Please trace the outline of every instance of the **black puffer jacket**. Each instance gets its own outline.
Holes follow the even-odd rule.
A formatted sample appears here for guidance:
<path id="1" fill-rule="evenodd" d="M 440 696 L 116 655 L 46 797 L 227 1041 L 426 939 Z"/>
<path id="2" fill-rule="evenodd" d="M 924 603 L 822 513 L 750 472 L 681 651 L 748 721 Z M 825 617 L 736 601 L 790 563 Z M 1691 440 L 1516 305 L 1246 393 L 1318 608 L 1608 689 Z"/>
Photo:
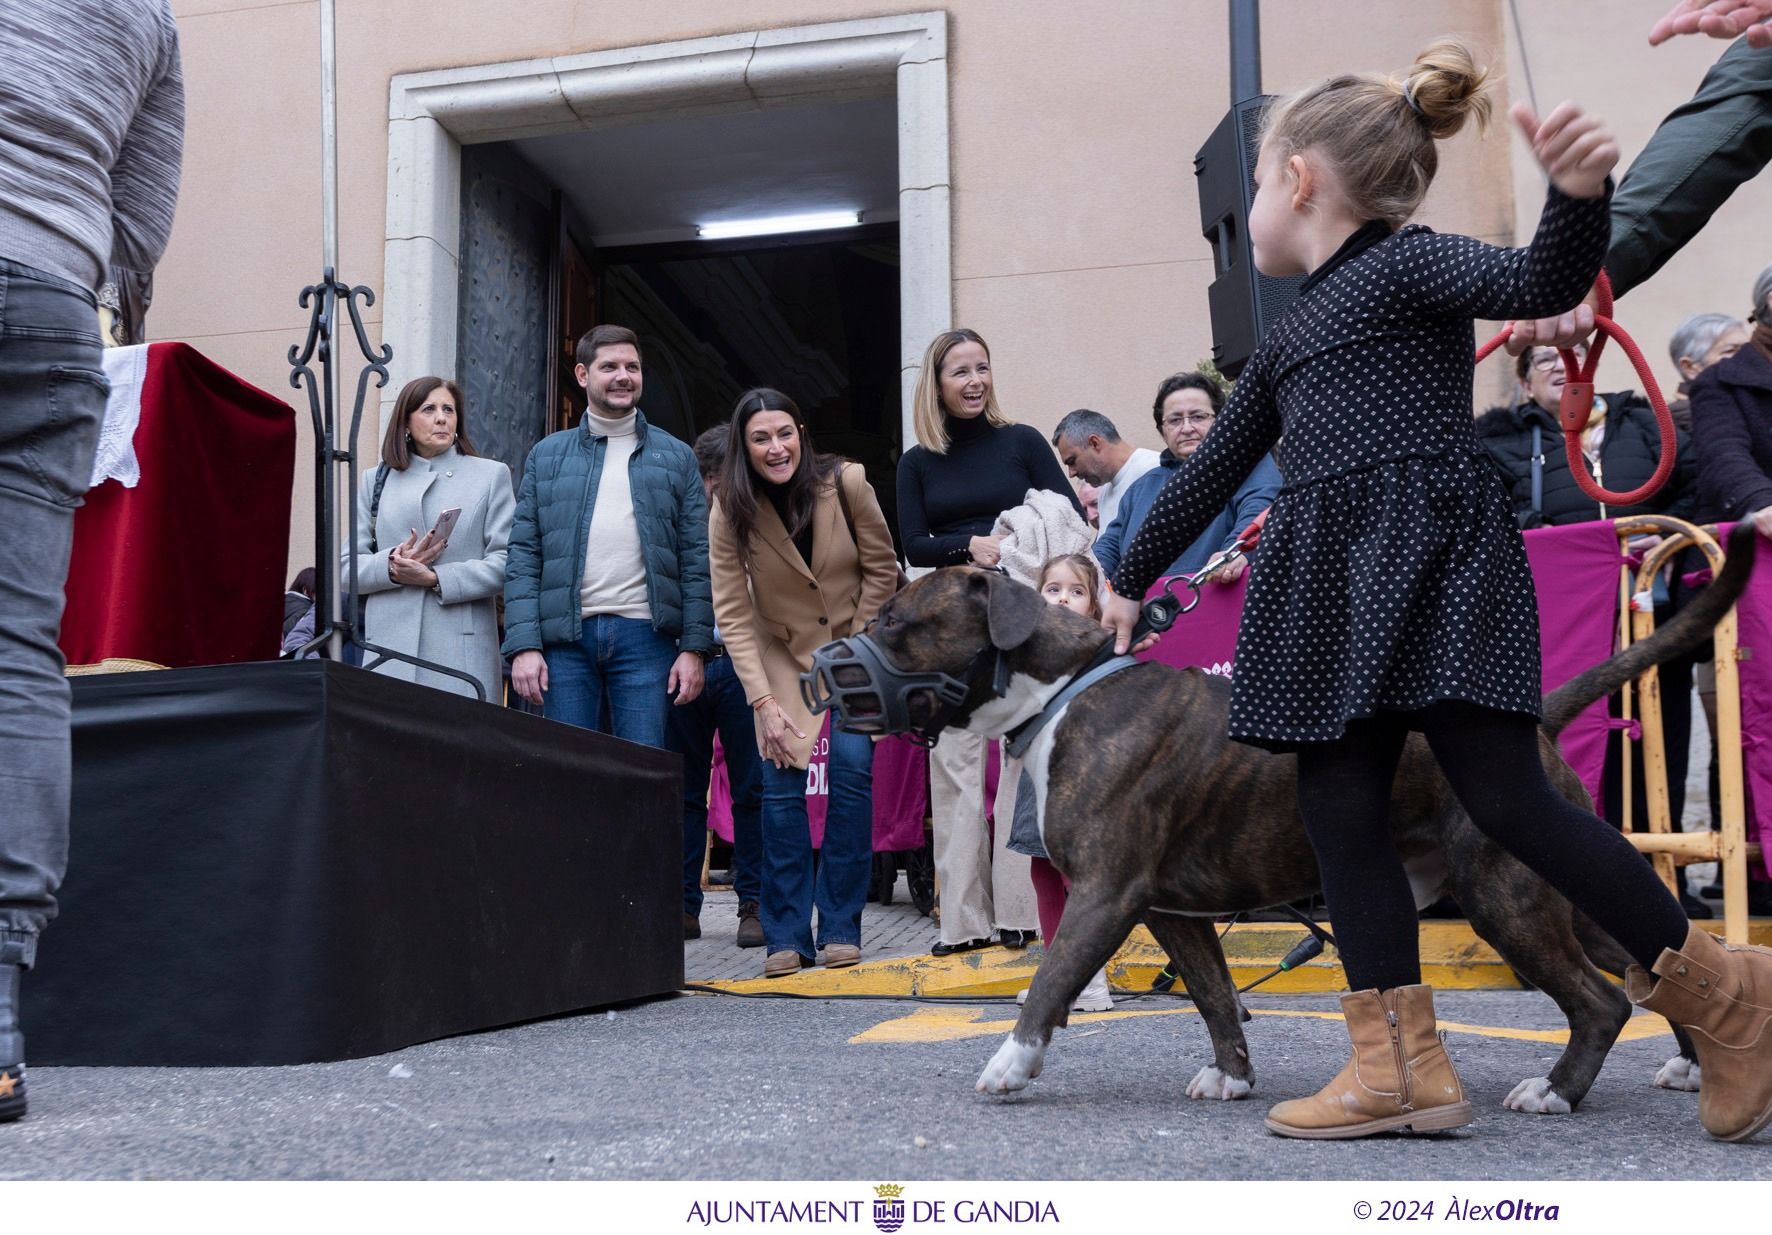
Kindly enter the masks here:
<path id="1" fill-rule="evenodd" d="M 1701 490 L 1709 514 L 1719 519 L 1740 520 L 1772 504 L 1772 358 L 1752 344 L 1702 373 L 1695 381 L 1692 400 L 1702 478 Z"/>
<path id="2" fill-rule="evenodd" d="M 1634 514 L 1655 513 L 1690 519 L 1697 514 L 1696 472 L 1686 433 L 1676 430 L 1677 459 L 1674 471 L 1663 488 L 1640 505 L 1602 507 L 1579 488 L 1570 470 L 1563 436 L 1556 418 L 1531 402 L 1491 409 L 1477 417 L 1476 434 L 1505 477 L 1520 528 L 1561 525 Z M 1637 489 L 1653 475 L 1659 456 L 1659 432 L 1652 406 L 1633 391 L 1601 395 L 1607 404 L 1606 427 L 1600 450 L 1600 483 L 1615 493 Z M 1543 455 L 1541 504 L 1534 509 L 1532 487 L 1535 427 Z"/>

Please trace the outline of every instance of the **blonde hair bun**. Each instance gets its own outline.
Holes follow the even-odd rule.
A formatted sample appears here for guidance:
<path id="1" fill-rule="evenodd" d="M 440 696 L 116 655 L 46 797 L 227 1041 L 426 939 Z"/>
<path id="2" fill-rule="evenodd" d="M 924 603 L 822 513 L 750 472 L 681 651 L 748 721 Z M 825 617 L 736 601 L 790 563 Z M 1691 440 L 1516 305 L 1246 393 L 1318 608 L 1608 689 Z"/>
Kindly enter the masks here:
<path id="1" fill-rule="evenodd" d="M 1492 106 L 1493 78 L 1486 67 L 1478 65 L 1470 50 L 1464 43 L 1452 38 L 1442 38 L 1423 50 L 1404 78 L 1395 84 L 1435 139 L 1447 139 L 1459 132 L 1468 118 L 1474 117 L 1480 128 L 1487 126 Z"/>

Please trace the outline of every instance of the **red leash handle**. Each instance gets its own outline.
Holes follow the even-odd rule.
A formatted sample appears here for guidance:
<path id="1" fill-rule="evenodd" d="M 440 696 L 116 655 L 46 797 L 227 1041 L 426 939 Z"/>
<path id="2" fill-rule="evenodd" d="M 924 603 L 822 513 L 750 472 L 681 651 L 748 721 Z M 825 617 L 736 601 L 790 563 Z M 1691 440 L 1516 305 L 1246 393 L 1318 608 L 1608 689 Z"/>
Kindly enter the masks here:
<path id="1" fill-rule="evenodd" d="M 1239 551 L 1246 553 L 1254 549 L 1259 541 L 1262 529 L 1271 506 L 1262 509 L 1244 530 L 1239 534 L 1235 546 Z"/>
<path id="2" fill-rule="evenodd" d="M 1602 270 L 1597 282 L 1598 303 L 1595 318 L 1595 339 L 1582 365 L 1570 349 L 1559 349 L 1566 376 L 1560 399 L 1559 414 L 1570 470 L 1581 490 L 1596 501 L 1608 505 L 1631 505 L 1648 499 L 1666 483 L 1676 462 L 1676 430 L 1665 399 L 1649 365 L 1634 340 L 1612 318 L 1613 298 L 1609 280 Z M 1591 413 L 1594 396 L 1594 377 L 1606 339 L 1615 338 L 1635 368 L 1654 411 L 1661 441 L 1657 468 L 1649 480 L 1639 488 L 1622 493 L 1605 490 L 1590 474 L 1581 452 L 1580 439 Z M 1477 350 L 1476 361 L 1481 362 L 1505 342 L 1514 329 L 1511 322 L 1503 330 Z"/>

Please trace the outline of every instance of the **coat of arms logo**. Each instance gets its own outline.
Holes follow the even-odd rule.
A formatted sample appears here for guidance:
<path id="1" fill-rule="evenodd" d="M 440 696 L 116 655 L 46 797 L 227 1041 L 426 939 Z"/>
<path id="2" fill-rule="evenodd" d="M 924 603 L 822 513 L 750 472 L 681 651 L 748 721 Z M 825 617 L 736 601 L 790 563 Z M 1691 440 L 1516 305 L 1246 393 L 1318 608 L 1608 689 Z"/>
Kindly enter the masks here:
<path id="1" fill-rule="evenodd" d="M 873 1207 L 873 1221 L 878 1230 L 887 1235 L 894 1235 L 903 1224 L 905 1209 L 902 1197 L 905 1188 L 896 1184 L 882 1184 L 875 1187 L 876 1197 Z"/>

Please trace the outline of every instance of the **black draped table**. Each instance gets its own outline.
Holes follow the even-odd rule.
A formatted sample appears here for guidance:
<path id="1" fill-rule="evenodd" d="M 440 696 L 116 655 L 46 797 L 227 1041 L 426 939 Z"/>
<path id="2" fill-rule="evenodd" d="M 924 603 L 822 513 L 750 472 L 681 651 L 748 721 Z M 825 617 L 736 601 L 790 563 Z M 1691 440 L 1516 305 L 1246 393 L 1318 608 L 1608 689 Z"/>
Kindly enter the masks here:
<path id="1" fill-rule="evenodd" d="M 74 678 L 74 769 L 70 866 L 59 917 L 45 934 L 24 1007 L 33 1063 L 48 1065 L 277 1065 L 360 1057 L 447 1035 L 672 992 L 681 986 L 681 772 L 677 756 L 327 661 L 257 663 Z"/>

